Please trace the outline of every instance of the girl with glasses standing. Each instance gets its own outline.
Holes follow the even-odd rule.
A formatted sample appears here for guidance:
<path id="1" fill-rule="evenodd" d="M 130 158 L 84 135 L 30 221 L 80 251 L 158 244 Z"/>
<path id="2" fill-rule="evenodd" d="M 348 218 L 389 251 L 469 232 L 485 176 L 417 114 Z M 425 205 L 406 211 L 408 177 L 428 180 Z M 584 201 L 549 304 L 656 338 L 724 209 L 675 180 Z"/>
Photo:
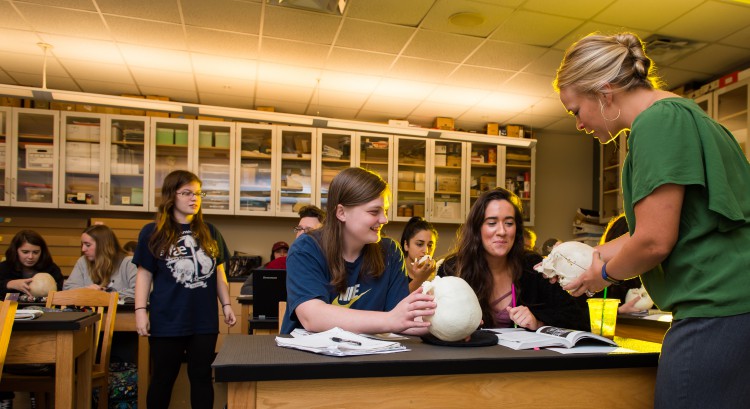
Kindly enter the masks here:
<path id="1" fill-rule="evenodd" d="M 190 383 L 191 408 L 212 408 L 214 398 L 211 364 L 213 360 L 218 331 L 217 296 L 220 302 L 226 325 L 233 326 L 237 321 L 231 306 L 224 264 L 228 257 L 228 249 L 219 231 L 212 225 L 203 221 L 201 209 L 201 180 L 195 175 L 187 171 L 178 170 L 167 175 L 164 181 L 156 221 L 147 225 L 141 230 L 133 261 L 138 267 L 135 300 L 137 334 L 149 337 L 153 372 L 147 396 L 148 408 L 168 408 L 173 386 L 181 365 L 183 354 L 187 359 L 187 370 Z"/>

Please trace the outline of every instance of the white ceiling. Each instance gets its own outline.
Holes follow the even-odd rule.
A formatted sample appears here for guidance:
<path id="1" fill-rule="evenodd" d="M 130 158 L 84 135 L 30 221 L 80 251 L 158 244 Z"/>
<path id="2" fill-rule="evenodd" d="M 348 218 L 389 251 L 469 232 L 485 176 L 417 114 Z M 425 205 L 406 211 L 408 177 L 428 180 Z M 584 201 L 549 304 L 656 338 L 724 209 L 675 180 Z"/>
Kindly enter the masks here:
<path id="1" fill-rule="evenodd" d="M 480 130 L 486 122 L 512 123 L 558 131 L 572 131 L 572 127 L 550 85 L 565 48 L 582 35 L 596 30 L 611 33 L 629 29 L 644 38 L 654 34 L 693 40 L 699 45 L 683 56 L 666 55 L 656 61 L 670 88 L 693 82 L 703 82 L 750 65 L 750 5 L 721 0 L 349 0 L 343 16 L 268 5 L 263 0 L 0 0 L 0 83 L 41 87 L 44 57 L 39 41 L 53 45 L 47 57 L 47 88 L 106 94 L 162 95 L 183 102 L 244 108 L 272 106 L 279 112 L 378 122 L 401 118 L 429 128 L 436 116 L 455 118 L 457 129 Z M 461 12 L 480 13 L 485 22 L 470 28 L 450 24 L 449 17 Z"/>

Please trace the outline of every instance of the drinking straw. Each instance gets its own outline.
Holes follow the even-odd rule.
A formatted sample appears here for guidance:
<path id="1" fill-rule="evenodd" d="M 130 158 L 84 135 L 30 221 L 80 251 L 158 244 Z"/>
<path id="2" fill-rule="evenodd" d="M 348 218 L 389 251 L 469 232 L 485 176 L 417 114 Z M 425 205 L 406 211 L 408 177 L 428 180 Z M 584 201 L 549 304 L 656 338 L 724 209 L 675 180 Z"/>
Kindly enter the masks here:
<path id="1" fill-rule="evenodd" d="M 605 287 L 603 291 L 603 295 L 601 309 L 600 335 L 603 335 L 603 331 L 604 317 L 605 307 L 607 296 L 607 287 Z"/>
<path id="2" fill-rule="evenodd" d="M 512 297 L 511 304 L 514 309 L 516 306 L 516 297 L 515 286 L 512 282 L 511 287 L 511 293 Z M 517 328 L 517 325 L 514 321 L 514 328 Z"/>

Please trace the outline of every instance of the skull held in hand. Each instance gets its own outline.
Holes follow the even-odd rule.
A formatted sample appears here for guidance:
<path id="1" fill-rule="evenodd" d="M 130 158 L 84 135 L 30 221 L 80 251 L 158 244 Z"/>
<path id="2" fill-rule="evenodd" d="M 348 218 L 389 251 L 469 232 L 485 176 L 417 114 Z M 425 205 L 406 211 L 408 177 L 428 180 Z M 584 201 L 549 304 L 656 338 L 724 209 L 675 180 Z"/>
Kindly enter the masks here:
<path id="1" fill-rule="evenodd" d="M 638 310 L 647 310 L 651 308 L 654 304 L 652 300 L 644 287 L 642 286 L 639 288 L 630 289 L 626 295 L 626 303 L 630 302 L 633 299 L 640 295 L 641 299 L 635 302 L 634 307 Z"/>
<path id="2" fill-rule="evenodd" d="M 35 297 L 46 297 L 50 291 L 57 289 L 57 285 L 55 280 L 50 274 L 46 273 L 38 273 L 34 275 L 30 284 L 30 293 Z"/>
<path id="3" fill-rule="evenodd" d="M 594 250 L 592 246 L 576 241 L 569 241 L 561 244 L 553 248 L 549 255 L 535 269 L 549 279 L 556 276 L 561 286 L 567 285 L 588 269 L 591 264 Z"/>
<path id="4" fill-rule="evenodd" d="M 424 317 L 425 320 L 431 322 L 429 332 L 440 340 L 451 342 L 464 339 L 472 334 L 478 327 L 481 321 L 482 313 L 476 294 L 466 281 L 458 277 L 450 276 L 446 277 L 436 277 L 432 280 L 422 284 L 423 292 L 434 295 L 437 306 L 434 315 Z"/>

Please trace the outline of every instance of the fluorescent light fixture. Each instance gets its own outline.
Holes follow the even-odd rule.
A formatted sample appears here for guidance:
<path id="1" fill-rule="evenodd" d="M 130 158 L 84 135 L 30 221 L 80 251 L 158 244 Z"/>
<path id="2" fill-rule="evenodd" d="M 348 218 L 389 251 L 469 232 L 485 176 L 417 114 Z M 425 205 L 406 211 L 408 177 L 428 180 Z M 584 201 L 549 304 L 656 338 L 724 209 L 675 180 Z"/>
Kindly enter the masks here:
<path id="1" fill-rule="evenodd" d="M 0 95 L 16 97 L 31 98 L 33 97 L 33 91 L 30 89 L 25 87 L 13 86 L 15 85 L 0 84 Z"/>
<path id="2" fill-rule="evenodd" d="M 327 122 L 327 128 L 335 128 L 352 130 L 376 132 L 380 133 L 419 136 L 426 137 L 430 131 L 429 129 L 421 128 L 400 127 L 383 124 L 353 121 L 337 120 L 329 120 Z"/>
<path id="3" fill-rule="evenodd" d="M 331 14 L 337 14 L 342 15 L 346 5 L 347 0 L 268 0 L 268 4 L 288 7 L 308 10 L 312 11 L 323 12 Z"/>
<path id="4" fill-rule="evenodd" d="M 478 134 L 463 132 L 449 132 L 443 131 L 440 135 L 440 139 L 446 139 L 458 141 L 495 144 L 518 147 L 531 148 L 536 145 L 536 140 L 532 139 L 518 138 L 495 136 L 485 136 Z"/>
<path id="5" fill-rule="evenodd" d="M 199 106 L 199 111 L 201 115 L 209 115 L 230 118 L 255 120 L 258 121 L 277 122 L 309 126 L 313 124 L 313 117 L 309 117 L 301 115 L 278 113 L 272 112 L 230 108 L 214 106 Z"/>
<path id="6" fill-rule="evenodd" d="M 182 104 L 173 102 L 147 99 L 91 94 L 62 91 L 55 91 L 51 91 L 53 100 L 89 104 L 99 105 L 118 106 L 151 110 L 174 112 L 182 113 L 183 109 Z"/>

